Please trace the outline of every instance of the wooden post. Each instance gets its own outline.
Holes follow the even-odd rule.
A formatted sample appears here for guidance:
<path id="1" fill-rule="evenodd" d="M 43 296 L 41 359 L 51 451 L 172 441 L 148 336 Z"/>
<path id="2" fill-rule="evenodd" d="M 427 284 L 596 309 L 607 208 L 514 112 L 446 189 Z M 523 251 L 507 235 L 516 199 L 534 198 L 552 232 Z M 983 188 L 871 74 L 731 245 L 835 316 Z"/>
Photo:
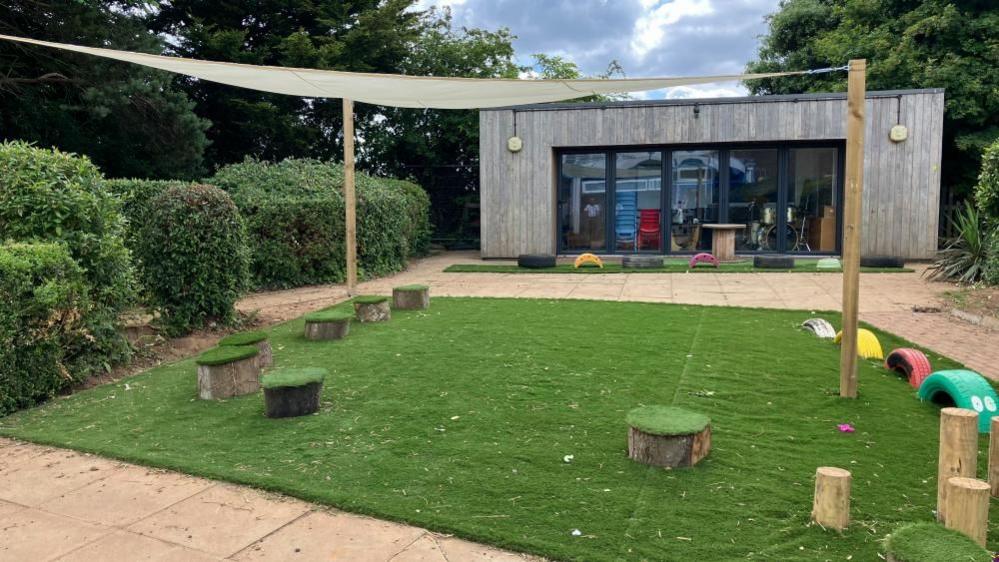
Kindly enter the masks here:
<path id="1" fill-rule="evenodd" d="M 819 467 L 816 471 L 812 518 L 815 522 L 825 528 L 830 528 L 841 531 L 847 528 L 850 522 L 850 499 L 852 476 L 849 471 L 834 467 Z"/>
<path id="2" fill-rule="evenodd" d="M 946 527 L 960 532 L 970 537 L 983 547 L 986 545 L 989 503 L 989 484 L 983 481 L 972 478 L 958 477 L 950 477 L 947 482 L 947 518 L 945 522 Z"/>
<path id="3" fill-rule="evenodd" d="M 993 417 L 990 422 L 990 438 L 988 468 L 988 477 L 991 489 L 991 495 L 994 497 L 999 497 L 999 417 Z"/>
<path id="4" fill-rule="evenodd" d="M 842 254 L 843 277 L 841 362 L 840 379 L 840 397 L 857 398 L 857 344 L 859 289 L 859 270 L 863 181 L 866 81 L 866 59 L 856 59 L 849 62 L 846 137 L 845 190 Z"/>
<path id="5" fill-rule="evenodd" d="M 937 520 L 945 524 L 949 515 L 946 513 L 947 505 L 946 499 L 948 491 L 947 480 L 953 477 L 964 477 L 971 478 L 976 477 L 978 445 L 978 413 L 972 410 L 957 408 L 943 408 L 940 413 L 940 432 L 939 439 Z"/>
<path id="6" fill-rule="evenodd" d="M 344 168 L 345 235 L 346 257 L 346 282 L 348 295 L 354 296 L 357 280 L 356 231 L 356 211 L 354 157 L 354 137 L 353 106 L 352 100 L 344 98 L 343 103 Z"/>

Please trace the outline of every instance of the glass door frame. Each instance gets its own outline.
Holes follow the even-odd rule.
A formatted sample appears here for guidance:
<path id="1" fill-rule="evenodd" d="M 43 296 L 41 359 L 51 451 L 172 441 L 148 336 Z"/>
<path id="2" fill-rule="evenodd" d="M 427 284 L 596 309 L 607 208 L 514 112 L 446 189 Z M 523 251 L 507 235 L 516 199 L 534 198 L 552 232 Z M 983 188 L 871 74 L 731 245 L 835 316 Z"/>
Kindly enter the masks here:
<path id="1" fill-rule="evenodd" d="M 836 247 L 832 252 L 794 251 L 786 249 L 786 237 L 777 236 L 777 250 L 759 251 L 739 251 L 742 255 L 777 254 L 811 256 L 840 255 L 842 239 L 842 215 L 845 163 L 845 141 L 833 139 L 822 141 L 777 141 L 615 146 L 602 146 L 554 148 L 555 164 L 555 222 L 556 250 L 559 254 L 579 252 L 565 249 L 561 235 L 562 217 L 559 209 L 558 190 L 562 175 L 562 156 L 568 154 L 603 154 L 605 158 L 605 176 L 606 202 L 604 251 L 594 252 L 600 254 L 618 254 L 615 229 L 617 188 L 616 181 L 617 154 L 636 152 L 659 152 L 661 156 L 660 223 L 661 249 L 657 252 L 653 250 L 627 252 L 632 255 L 692 255 L 700 250 L 672 251 L 670 203 L 673 199 L 672 159 L 674 151 L 718 151 L 719 169 L 717 202 L 718 206 L 718 221 L 723 224 L 729 220 L 730 155 L 733 150 L 774 149 L 778 151 L 778 170 L 777 231 L 784 232 L 787 226 L 787 211 L 791 184 L 790 171 L 790 150 L 798 148 L 836 148 L 836 181 L 833 186 L 836 212 Z"/>

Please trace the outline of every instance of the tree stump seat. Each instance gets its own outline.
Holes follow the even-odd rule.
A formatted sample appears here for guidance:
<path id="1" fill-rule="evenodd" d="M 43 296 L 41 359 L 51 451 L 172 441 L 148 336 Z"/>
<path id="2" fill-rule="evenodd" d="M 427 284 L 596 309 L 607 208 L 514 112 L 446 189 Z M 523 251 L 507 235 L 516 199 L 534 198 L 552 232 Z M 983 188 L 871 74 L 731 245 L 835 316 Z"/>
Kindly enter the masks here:
<path id="1" fill-rule="evenodd" d="M 676 407 L 649 405 L 632 410 L 627 416 L 626 420 L 629 426 L 628 445 L 628 454 L 631 459 L 644 464 L 663 467 L 686 467 L 694 465 L 709 454 L 711 443 L 710 418 L 702 414 Z"/>
<path id="2" fill-rule="evenodd" d="M 245 345 L 243 346 L 225 346 L 214 348 L 205 352 L 195 360 L 197 364 L 199 398 L 207 400 L 221 399 L 253 393 L 259 390 L 260 366 L 258 360 L 259 351 L 256 346 Z"/>
<path id="3" fill-rule="evenodd" d="M 353 315 L 346 311 L 333 309 L 308 314 L 304 317 L 305 323 L 304 334 L 307 339 L 319 341 L 336 340 L 342 339 L 348 335 Z"/>
<path id="4" fill-rule="evenodd" d="M 273 363 L 273 358 L 272 347 L 268 340 L 268 333 L 261 331 L 251 331 L 232 334 L 221 339 L 218 344 L 220 346 L 236 346 L 251 345 L 257 347 L 258 351 L 257 361 L 261 369 L 269 368 Z"/>
<path id="5" fill-rule="evenodd" d="M 363 323 L 388 321 L 391 317 L 391 313 L 389 299 L 387 296 L 358 296 L 353 301 L 355 309 L 355 313 L 358 320 Z"/>
<path id="6" fill-rule="evenodd" d="M 324 379 L 328 373 L 326 369 L 312 367 L 308 368 L 287 369 L 279 370 L 264 376 L 260 384 L 264 388 L 265 415 L 270 418 L 294 417 L 315 413 L 319 410 L 321 393 Z"/>
<path id="7" fill-rule="evenodd" d="M 401 310 L 425 310 L 429 308 L 430 302 L 429 289 L 428 285 L 413 284 L 393 288 L 392 307 Z"/>

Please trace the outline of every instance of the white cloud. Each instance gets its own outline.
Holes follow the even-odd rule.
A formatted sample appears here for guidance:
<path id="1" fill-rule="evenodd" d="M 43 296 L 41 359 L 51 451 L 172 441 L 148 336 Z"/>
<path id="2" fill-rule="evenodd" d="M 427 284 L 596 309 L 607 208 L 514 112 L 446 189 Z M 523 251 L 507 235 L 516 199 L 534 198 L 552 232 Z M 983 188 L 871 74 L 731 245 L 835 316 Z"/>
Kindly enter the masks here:
<path id="1" fill-rule="evenodd" d="M 642 6 L 646 11 L 635 20 L 634 29 L 630 45 L 631 49 L 636 56 L 641 58 L 662 44 L 668 27 L 676 24 L 685 18 L 712 15 L 715 11 L 709 0 L 672 0 L 660 4 L 660 0 L 642 0 Z"/>
<path id="2" fill-rule="evenodd" d="M 741 84 L 733 82 L 707 85 L 687 86 L 674 87 L 663 90 L 663 99 L 672 99 L 709 98 L 732 97 L 744 96 L 748 95 L 748 91 Z"/>

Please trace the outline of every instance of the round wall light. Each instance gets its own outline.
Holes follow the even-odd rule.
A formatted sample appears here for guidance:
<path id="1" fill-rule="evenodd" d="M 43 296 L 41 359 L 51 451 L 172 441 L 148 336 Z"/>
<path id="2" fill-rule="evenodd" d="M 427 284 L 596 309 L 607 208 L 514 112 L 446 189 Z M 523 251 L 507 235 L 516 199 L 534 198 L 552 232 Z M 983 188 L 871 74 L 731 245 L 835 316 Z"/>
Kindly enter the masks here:
<path id="1" fill-rule="evenodd" d="M 889 137 L 891 141 L 898 143 L 906 140 L 908 136 L 908 130 L 906 126 L 899 124 L 897 124 L 890 129 Z"/>
<path id="2" fill-rule="evenodd" d="M 509 151 L 515 153 L 521 151 L 523 147 L 523 142 L 521 138 L 517 136 L 513 136 L 508 139 L 507 143 L 507 147 Z"/>

